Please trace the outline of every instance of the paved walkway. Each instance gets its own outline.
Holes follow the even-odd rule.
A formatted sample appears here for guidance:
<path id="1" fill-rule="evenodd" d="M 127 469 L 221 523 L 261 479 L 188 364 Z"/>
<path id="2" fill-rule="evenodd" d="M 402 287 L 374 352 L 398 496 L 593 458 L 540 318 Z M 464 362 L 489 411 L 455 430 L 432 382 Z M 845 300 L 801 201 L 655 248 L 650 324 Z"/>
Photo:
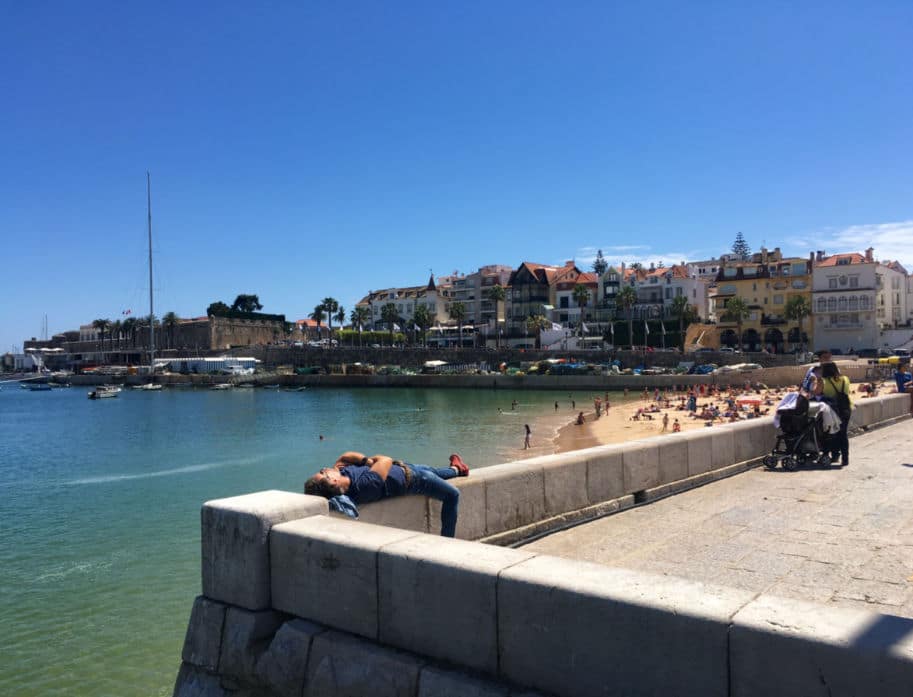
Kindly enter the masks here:
<path id="1" fill-rule="evenodd" d="M 716 584 L 840 606 L 857 607 L 913 618 L 913 422 L 905 419 L 897 424 L 865 434 L 850 440 L 850 467 L 824 470 L 772 471 L 760 468 L 541 539 L 524 547 L 538 552 L 648 572 L 678 576 Z"/>

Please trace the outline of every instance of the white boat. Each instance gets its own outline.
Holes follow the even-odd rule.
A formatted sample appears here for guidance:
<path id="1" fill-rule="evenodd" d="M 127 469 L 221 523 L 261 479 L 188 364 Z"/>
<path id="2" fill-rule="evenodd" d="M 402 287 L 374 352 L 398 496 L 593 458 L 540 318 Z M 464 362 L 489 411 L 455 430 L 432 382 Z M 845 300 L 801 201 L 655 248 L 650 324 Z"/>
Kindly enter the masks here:
<path id="1" fill-rule="evenodd" d="M 215 390 L 229 390 L 235 386 L 230 383 L 221 383 L 219 384 L 212 385 L 210 389 Z"/>
<path id="2" fill-rule="evenodd" d="M 121 387 L 114 385 L 104 385 L 96 387 L 96 389 L 88 393 L 88 398 L 92 400 L 111 398 L 116 398 L 121 391 Z"/>
<path id="3" fill-rule="evenodd" d="M 134 390 L 147 391 L 156 391 L 161 390 L 163 386 L 161 384 L 151 383 L 144 384 L 132 386 Z"/>

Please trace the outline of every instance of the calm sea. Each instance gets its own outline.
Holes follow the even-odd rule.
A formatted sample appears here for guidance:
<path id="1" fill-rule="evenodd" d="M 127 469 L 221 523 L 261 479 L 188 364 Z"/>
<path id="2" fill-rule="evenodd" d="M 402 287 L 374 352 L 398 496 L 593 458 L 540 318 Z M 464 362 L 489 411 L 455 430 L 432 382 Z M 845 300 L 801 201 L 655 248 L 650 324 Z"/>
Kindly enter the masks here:
<path id="1" fill-rule="evenodd" d="M 442 464 L 453 450 L 476 466 L 520 458 L 524 422 L 536 421 L 535 438 L 570 419 L 570 395 L 556 392 L 408 389 L 311 389 L 297 393 L 262 389 L 223 391 L 171 389 L 148 393 L 125 390 L 117 399 L 89 401 L 84 387 L 32 393 L 7 382 L 0 388 L 0 695 L 170 696 L 192 601 L 200 591 L 199 510 L 203 501 L 266 489 L 301 491 L 304 478 L 345 449 L 386 453 L 419 463 Z M 587 403 L 587 394 L 573 394 L 580 406 Z M 520 403 L 511 414 L 512 399 Z"/>

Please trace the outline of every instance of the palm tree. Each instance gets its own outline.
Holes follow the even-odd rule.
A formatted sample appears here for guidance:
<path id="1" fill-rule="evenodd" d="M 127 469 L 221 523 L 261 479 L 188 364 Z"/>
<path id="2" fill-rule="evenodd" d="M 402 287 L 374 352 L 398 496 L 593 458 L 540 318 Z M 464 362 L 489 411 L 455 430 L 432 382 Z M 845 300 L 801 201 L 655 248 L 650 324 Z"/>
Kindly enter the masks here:
<path id="1" fill-rule="evenodd" d="M 724 317 L 728 317 L 730 321 L 735 321 L 737 325 L 738 337 L 739 342 L 738 345 L 740 351 L 742 348 L 742 329 L 744 320 L 750 315 L 750 310 L 745 300 L 739 297 L 732 297 L 726 303 Z"/>
<path id="2" fill-rule="evenodd" d="M 578 335 L 582 330 L 582 326 L 584 322 L 583 309 L 587 303 L 589 298 L 589 291 L 585 285 L 581 284 L 576 284 L 572 292 L 572 295 L 580 311 L 580 320 L 578 328 Z"/>
<path id="3" fill-rule="evenodd" d="M 431 327 L 434 322 L 435 316 L 430 310 L 428 306 L 424 304 L 418 304 L 415 309 L 413 316 L 413 320 L 416 326 L 418 326 L 422 334 L 423 344 L 426 344 L 425 339 L 427 330 Z"/>
<path id="4" fill-rule="evenodd" d="M 310 313 L 309 318 L 315 321 L 317 325 L 317 335 L 319 340 L 320 334 L 320 328 L 322 323 L 326 316 L 324 304 L 318 304 L 314 309 L 312 313 Z"/>
<path id="5" fill-rule="evenodd" d="M 672 301 L 671 305 L 672 311 L 678 316 L 681 345 L 681 350 L 684 354 L 685 346 L 685 337 L 686 331 L 685 320 L 685 316 L 689 309 L 689 304 L 687 296 L 683 295 L 678 295 Z"/>
<path id="6" fill-rule="evenodd" d="M 106 331 L 109 325 L 109 320 L 101 318 L 93 321 L 92 324 L 93 328 L 97 330 L 99 334 L 99 338 L 101 346 L 101 350 L 104 351 L 104 339 Z"/>
<path id="7" fill-rule="evenodd" d="M 463 302 L 458 301 L 451 303 L 449 310 L 450 317 L 458 322 L 459 342 L 460 349 L 463 347 L 463 322 L 466 316 L 466 308 Z"/>
<path id="8" fill-rule="evenodd" d="M 328 329 L 330 337 L 332 337 L 332 322 L 339 309 L 339 303 L 335 298 L 329 297 L 325 297 L 321 303 L 323 308 L 326 313 L 328 321 Z"/>
<path id="9" fill-rule="evenodd" d="M 495 303 L 495 323 L 497 332 L 496 339 L 497 348 L 500 349 L 500 304 L 506 299 L 506 292 L 503 286 L 496 284 L 485 291 L 487 299 Z"/>
<path id="10" fill-rule="evenodd" d="M 633 309 L 637 301 L 637 296 L 636 291 L 633 286 L 626 285 L 621 288 L 616 296 L 616 305 L 621 307 L 626 315 L 628 323 L 629 340 L 629 344 L 633 349 Z"/>
<path id="11" fill-rule="evenodd" d="M 162 318 L 162 326 L 167 331 L 169 339 L 169 348 L 174 349 L 174 333 L 180 318 L 173 311 L 165 314 Z"/>
<path id="12" fill-rule="evenodd" d="M 391 302 L 382 306 L 381 311 L 381 318 L 383 322 L 387 323 L 390 335 L 390 342 L 392 347 L 393 342 L 394 326 L 399 319 L 398 313 L 395 304 Z"/>
<path id="13" fill-rule="evenodd" d="M 122 329 L 125 335 L 130 337 L 132 347 L 135 348 L 136 344 L 137 326 L 137 320 L 133 317 L 129 317 L 122 322 Z"/>
<path id="14" fill-rule="evenodd" d="M 535 332 L 537 348 L 541 348 L 541 331 L 549 326 L 550 322 L 544 315 L 530 315 L 526 321 L 526 326 L 529 331 Z"/>
<path id="15" fill-rule="evenodd" d="M 784 316 L 790 320 L 797 321 L 799 333 L 798 339 L 802 342 L 803 330 L 803 320 L 811 314 L 811 306 L 806 297 L 801 295 L 794 295 L 787 300 L 784 311 Z"/>
<path id="16" fill-rule="evenodd" d="M 364 306 L 356 306 L 351 312 L 349 319 L 353 326 L 357 326 L 359 337 L 359 345 L 362 346 L 362 331 L 366 323 L 371 320 L 370 309 Z"/>
<path id="17" fill-rule="evenodd" d="M 112 337 L 112 343 L 116 338 L 118 346 L 118 349 L 120 349 L 121 336 L 122 330 L 122 324 L 121 320 L 115 320 L 110 323 L 110 329 Z M 112 348 L 113 350 L 113 343 Z"/>

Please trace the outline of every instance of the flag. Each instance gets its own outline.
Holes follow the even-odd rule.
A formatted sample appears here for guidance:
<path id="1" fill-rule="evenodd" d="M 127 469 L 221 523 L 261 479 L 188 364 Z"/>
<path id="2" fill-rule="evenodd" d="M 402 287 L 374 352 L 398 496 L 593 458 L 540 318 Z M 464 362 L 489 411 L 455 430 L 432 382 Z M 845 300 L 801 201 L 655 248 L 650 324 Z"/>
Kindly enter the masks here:
<path id="1" fill-rule="evenodd" d="M 420 332 L 421 330 L 417 324 L 414 324 L 414 331 L 416 332 Z"/>
<path id="2" fill-rule="evenodd" d="M 663 321 L 661 320 L 660 319 L 661 327 L 661 332 L 663 336 L 664 334 L 665 336 L 666 332 Z"/>
<path id="3" fill-rule="evenodd" d="M 644 337 L 648 336 L 650 332 L 647 320 L 645 318 L 644 321 L 644 328 L 645 326 L 644 333 Z"/>
<path id="4" fill-rule="evenodd" d="M 581 326 L 582 332 L 586 334 L 590 332 L 589 331 L 586 324 L 585 323 L 581 323 Z"/>
<path id="5" fill-rule="evenodd" d="M 395 323 L 393 323 L 393 331 L 399 332 L 402 329 Z"/>
<path id="6" fill-rule="evenodd" d="M 132 311 L 131 309 L 127 309 L 127 310 L 122 311 L 122 315 L 130 315 Z"/>

